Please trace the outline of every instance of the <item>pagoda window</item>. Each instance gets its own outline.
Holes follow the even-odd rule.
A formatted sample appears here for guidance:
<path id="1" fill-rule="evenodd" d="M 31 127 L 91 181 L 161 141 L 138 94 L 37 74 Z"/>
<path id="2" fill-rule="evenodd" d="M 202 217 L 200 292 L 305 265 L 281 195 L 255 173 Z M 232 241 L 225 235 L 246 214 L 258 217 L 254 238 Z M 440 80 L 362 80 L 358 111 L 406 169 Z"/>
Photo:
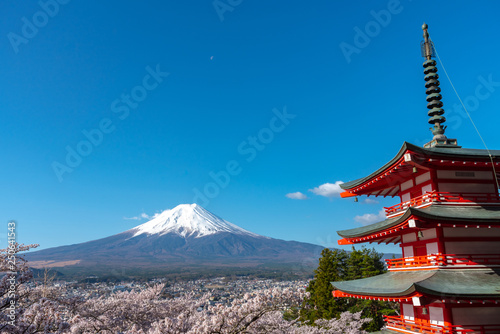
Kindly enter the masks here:
<path id="1" fill-rule="evenodd" d="M 417 241 L 416 233 L 407 233 L 402 236 L 402 242 L 404 243 L 408 243 L 412 242 Z"/>
<path id="2" fill-rule="evenodd" d="M 418 237 L 418 241 L 420 241 L 433 239 L 437 238 L 437 232 L 436 228 L 432 228 L 428 229 L 421 229 L 420 232 L 421 232 L 419 237 Z M 417 240 L 413 240 L 416 241 L 417 241 Z"/>
<path id="3" fill-rule="evenodd" d="M 413 187 L 414 186 L 413 179 L 412 181 L 411 179 L 401 184 L 401 191 L 404 191 Z"/>
<path id="4" fill-rule="evenodd" d="M 428 243 L 426 246 L 427 254 L 435 254 L 439 253 L 439 249 L 438 244 L 437 242 L 431 242 L 433 243 Z"/>
<path id="5" fill-rule="evenodd" d="M 429 306 L 430 323 L 433 325 L 437 325 L 444 326 L 444 317 L 443 308 L 439 307 L 435 307 Z"/>
<path id="6" fill-rule="evenodd" d="M 402 306 L 404 319 L 413 321 L 414 319 L 414 308 L 413 304 L 407 304 L 406 303 L 402 304 Z"/>
<path id="7" fill-rule="evenodd" d="M 404 247 L 403 248 L 403 257 L 412 257 L 414 256 L 413 247 L 411 246 L 406 246 Z"/>
<path id="8" fill-rule="evenodd" d="M 426 173 L 420 175 L 415 178 L 415 183 L 418 185 L 426 181 L 427 181 L 431 180 L 431 176 L 430 172 L 426 172 Z"/>

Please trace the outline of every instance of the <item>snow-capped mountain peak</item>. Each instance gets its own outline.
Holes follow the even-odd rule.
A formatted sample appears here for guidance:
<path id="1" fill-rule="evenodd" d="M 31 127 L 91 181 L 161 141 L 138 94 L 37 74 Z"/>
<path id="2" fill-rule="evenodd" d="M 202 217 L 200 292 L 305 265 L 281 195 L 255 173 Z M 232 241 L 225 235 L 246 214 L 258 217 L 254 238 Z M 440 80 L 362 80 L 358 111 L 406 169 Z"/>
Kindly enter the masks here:
<path id="1" fill-rule="evenodd" d="M 196 204 L 181 204 L 172 209 L 163 211 L 162 213 L 158 214 L 151 220 L 132 229 L 135 232 L 133 237 L 143 234 L 154 235 L 162 235 L 170 233 L 174 233 L 184 237 L 192 236 L 197 238 L 223 232 L 227 232 L 242 235 L 248 235 L 254 237 L 262 237 L 259 235 L 248 231 L 222 219 Z"/>

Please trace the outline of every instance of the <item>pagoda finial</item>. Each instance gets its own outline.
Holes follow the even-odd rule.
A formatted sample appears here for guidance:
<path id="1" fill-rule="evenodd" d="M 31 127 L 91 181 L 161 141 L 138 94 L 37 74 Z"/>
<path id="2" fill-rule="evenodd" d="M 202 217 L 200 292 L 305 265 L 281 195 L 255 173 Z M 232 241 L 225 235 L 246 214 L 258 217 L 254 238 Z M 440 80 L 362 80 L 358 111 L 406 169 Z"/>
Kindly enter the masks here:
<path id="1" fill-rule="evenodd" d="M 441 125 L 447 119 L 443 116 L 444 112 L 442 108 L 443 104 L 441 94 L 440 83 L 438 80 L 439 77 L 437 73 L 436 61 L 432 59 L 435 55 L 435 51 L 433 43 L 429 37 L 428 26 L 425 22 L 422 26 L 424 40 L 421 45 L 422 56 L 426 58 L 425 62 L 423 64 L 426 84 L 425 84 L 428 104 L 427 104 L 429 120 L 428 119 L 429 124 L 435 125 L 430 129 L 434 136 L 432 141 L 423 147 L 431 147 L 445 145 L 456 145 L 456 140 L 448 140 L 446 136 L 444 135 L 446 127 Z"/>

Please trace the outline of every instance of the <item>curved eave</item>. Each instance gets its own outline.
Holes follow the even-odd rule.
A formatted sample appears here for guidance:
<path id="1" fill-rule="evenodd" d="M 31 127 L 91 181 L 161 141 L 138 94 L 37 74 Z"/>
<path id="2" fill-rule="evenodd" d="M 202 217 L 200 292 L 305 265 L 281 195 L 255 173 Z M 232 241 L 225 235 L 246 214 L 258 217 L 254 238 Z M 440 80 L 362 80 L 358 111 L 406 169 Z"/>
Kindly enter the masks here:
<path id="1" fill-rule="evenodd" d="M 481 206 L 456 206 L 435 204 L 428 207 L 420 209 L 412 207 L 408 208 L 402 215 L 373 224 L 357 228 L 345 230 L 337 231 L 338 235 L 345 238 L 339 241 L 339 244 L 350 244 L 358 242 L 365 242 L 369 240 L 358 241 L 354 240 L 358 238 L 374 237 L 374 234 L 379 234 L 384 233 L 388 235 L 401 228 L 406 228 L 411 218 L 422 219 L 424 223 L 430 220 L 434 222 L 439 221 L 445 223 L 448 221 L 453 222 L 453 225 L 478 225 L 483 224 L 496 225 L 500 224 L 500 206 L 483 207 Z"/>
<path id="2" fill-rule="evenodd" d="M 331 283 L 334 288 L 348 294 L 368 296 L 387 297 L 398 297 L 411 295 L 416 291 L 414 283 L 432 276 L 432 272 L 428 271 L 422 271 L 414 273 L 409 273 L 391 272 L 367 278 L 348 281 L 336 281 Z"/>
<path id="3" fill-rule="evenodd" d="M 430 158 L 434 158 L 438 157 L 443 158 L 456 158 L 454 159 L 463 158 L 473 158 L 479 161 L 480 160 L 490 161 L 490 157 L 487 150 L 473 149 L 466 149 L 458 147 L 442 148 L 425 148 L 414 145 L 407 142 L 404 142 L 401 148 L 395 157 L 374 172 L 367 176 L 362 178 L 341 184 L 340 187 L 348 192 L 352 189 L 359 186 L 376 177 L 384 173 L 400 160 L 402 159 L 406 151 L 411 151 L 416 153 L 420 153 Z M 500 150 L 490 150 L 491 156 L 493 160 L 500 161 Z"/>
<path id="4" fill-rule="evenodd" d="M 397 296 L 374 296 L 355 294 L 345 293 L 339 290 L 333 290 L 332 293 L 333 297 L 340 298 L 353 298 L 373 300 L 384 301 L 401 302 L 408 301 L 412 300 L 413 297 L 419 297 L 423 296 L 419 293 L 415 292 L 411 294 L 399 297 Z"/>
<path id="5" fill-rule="evenodd" d="M 466 206 L 452 205 L 434 204 L 425 208 L 419 209 L 411 207 L 410 209 L 412 214 L 420 218 L 431 220 L 448 221 L 467 223 L 485 223 L 487 224 L 500 223 L 500 206 L 490 206 L 470 205 Z"/>
<path id="6" fill-rule="evenodd" d="M 352 295 L 365 296 L 388 297 L 409 297 L 416 294 L 445 297 L 466 298 L 470 299 L 491 298 L 500 298 L 500 280 L 499 271 L 490 269 L 478 270 L 456 270 L 447 269 L 443 270 L 429 270 L 406 272 L 390 272 L 380 275 L 368 278 L 349 281 L 343 281 L 331 282 L 332 286 L 343 293 Z"/>
<path id="7" fill-rule="evenodd" d="M 404 142 L 401 148 L 395 157 L 385 164 L 380 168 L 374 172 L 367 176 L 359 179 L 347 182 L 340 184 L 341 188 L 347 191 L 351 189 L 360 185 L 384 172 L 401 159 L 408 148 L 408 145 L 414 146 L 406 142 Z"/>
<path id="8" fill-rule="evenodd" d="M 345 238 L 354 238 L 365 237 L 370 235 L 374 233 L 378 233 L 394 227 L 403 223 L 407 221 L 412 214 L 413 208 L 408 208 L 403 215 L 394 218 L 390 218 L 377 223 L 372 224 L 352 229 L 343 230 L 337 231 L 338 235 Z"/>

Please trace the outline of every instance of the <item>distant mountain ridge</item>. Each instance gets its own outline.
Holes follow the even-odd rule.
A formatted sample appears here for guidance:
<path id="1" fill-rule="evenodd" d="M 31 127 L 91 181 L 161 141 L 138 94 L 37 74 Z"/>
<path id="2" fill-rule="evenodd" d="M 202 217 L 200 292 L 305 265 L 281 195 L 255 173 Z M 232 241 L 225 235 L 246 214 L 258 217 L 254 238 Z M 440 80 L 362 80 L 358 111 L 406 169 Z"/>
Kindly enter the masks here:
<path id="1" fill-rule="evenodd" d="M 90 272 L 96 268 L 119 270 L 175 271 L 190 268 L 212 268 L 277 266 L 294 268 L 311 269 L 315 267 L 321 252 L 324 247 L 307 243 L 280 240 L 262 236 L 246 230 L 219 217 L 196 204 L 182 204 L 156 215 L 150 221 L 116 235 L 83 243 L 47 249 L 27 254 L 26 257 L 32 266 L 42 268 L 43 266 L 73 268 L 83 272 Z"/>

